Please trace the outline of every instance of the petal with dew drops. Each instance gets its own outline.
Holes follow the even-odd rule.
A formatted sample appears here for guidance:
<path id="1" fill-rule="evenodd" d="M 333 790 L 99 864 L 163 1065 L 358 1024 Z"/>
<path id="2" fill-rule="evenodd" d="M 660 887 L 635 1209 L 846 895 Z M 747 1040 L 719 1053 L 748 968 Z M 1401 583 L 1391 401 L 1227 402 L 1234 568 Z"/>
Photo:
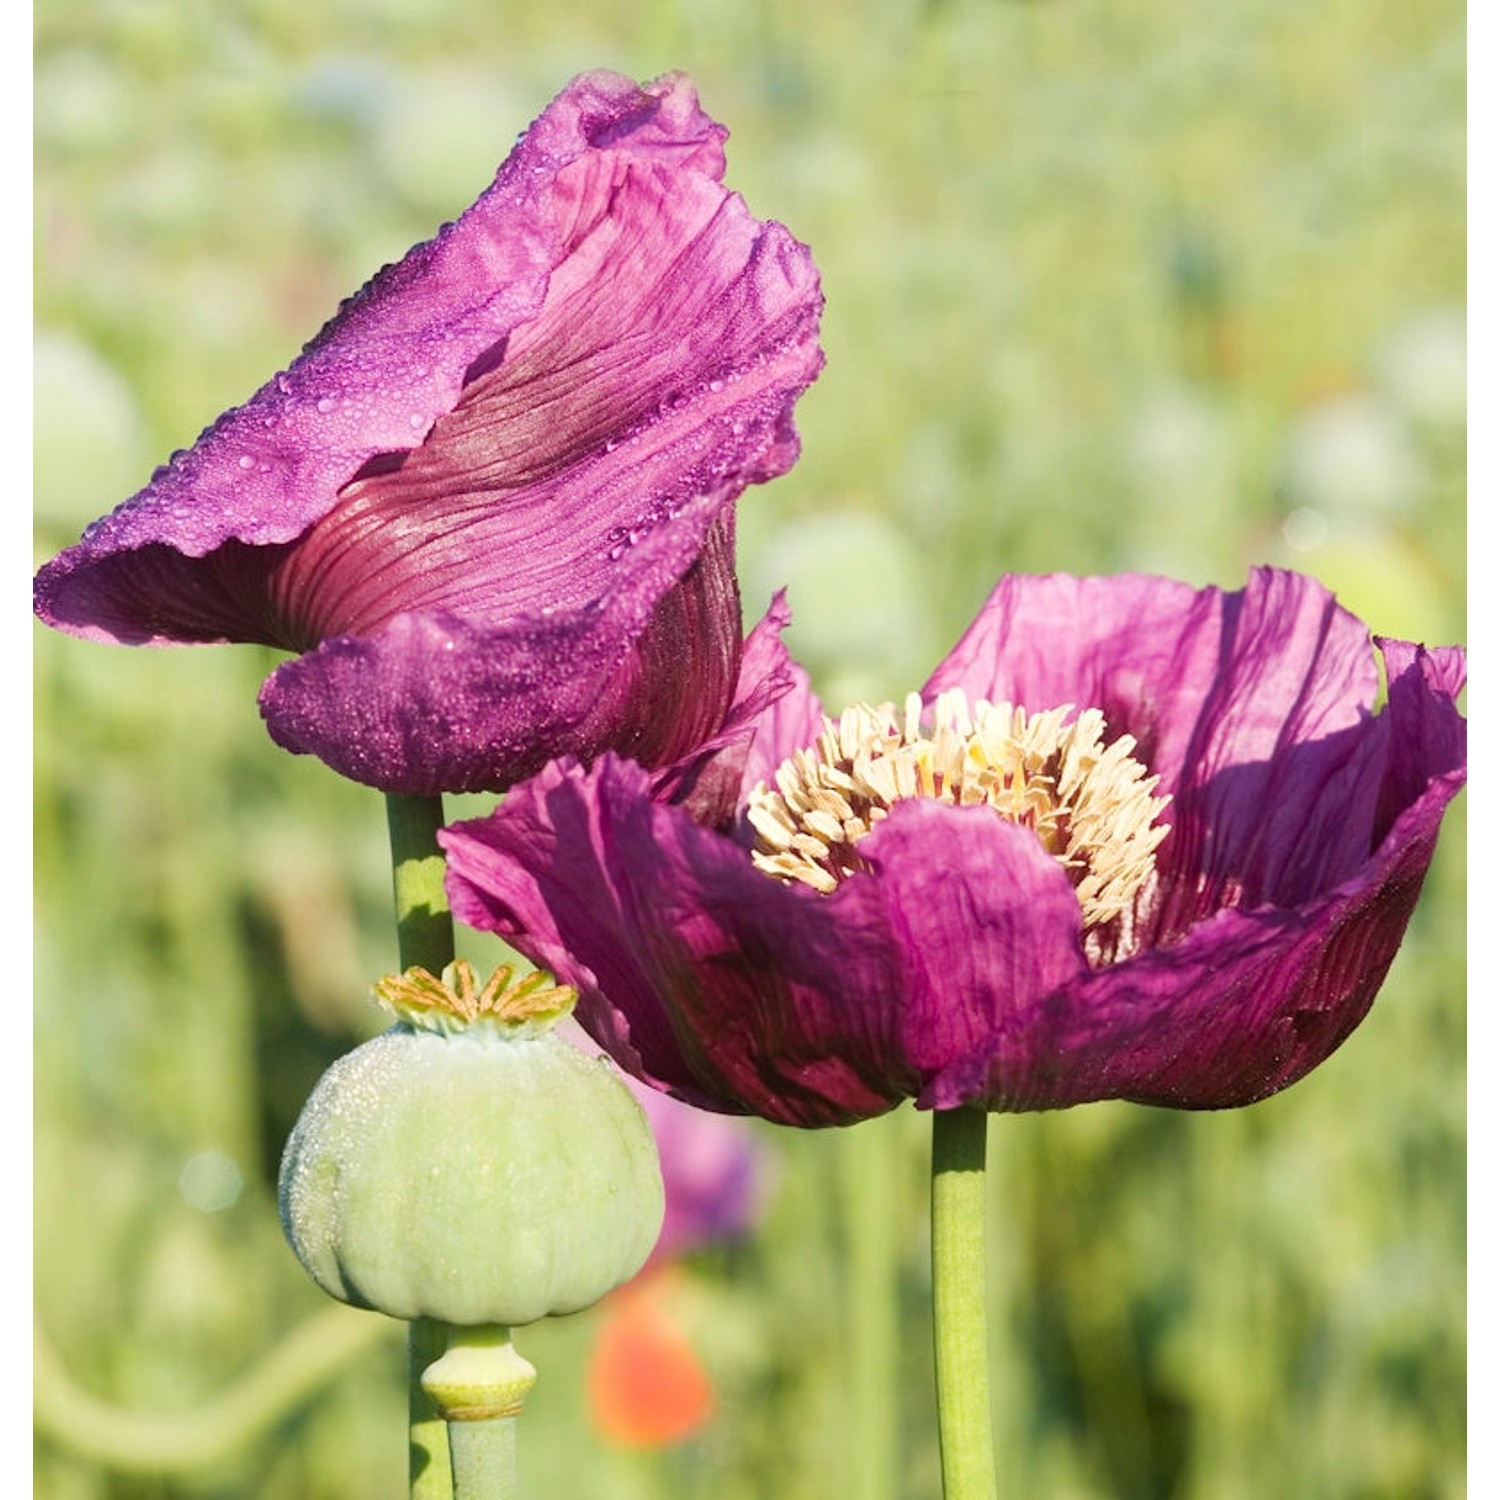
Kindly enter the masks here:
<path id="1" fill-rule="evenodd" d="M 559 753 L 591 757 L 610 746 L 652 763 L 671 763 L 717 730 L 736 683 L 741 625 L 732 551 L 732 507 L 745 488 L 784 473 L 799 453 L 791 409 L 821 368 L 819 280 L 809 252 L 779 224 L 759 221 L 723 183 L 725 130 L 702 112 L 689 80 L 675 74 L 643 87 L 609 73 L 576 78 L 523 137 L 489 189 L 459 219 L 369 282 L 292 364 L 38 573 L 33 603 L 45 623 L 81 636 L 130 644 L 256 642 L 302 654 L 268 680 L 260 701 L 274 739 L 391 793 L 500 789 Z"/>

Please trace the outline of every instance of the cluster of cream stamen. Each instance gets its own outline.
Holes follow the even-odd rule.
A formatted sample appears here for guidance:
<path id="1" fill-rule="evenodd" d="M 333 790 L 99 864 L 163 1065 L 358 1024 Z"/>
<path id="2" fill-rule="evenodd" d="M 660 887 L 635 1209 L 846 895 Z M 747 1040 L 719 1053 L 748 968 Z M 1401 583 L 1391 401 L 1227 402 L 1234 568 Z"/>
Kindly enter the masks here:
<path id="1" fill-rule="evenodd" d="M 749 798 L 748 818 L 758 837 L 752 861 L 766 873 L 829 893 L 862 864 L 855 846 L 900 801 L 924 796 L 959 806 L 988 805 L 1005 819 L 1030 829 L 1070 875 L 1088 928 L 1105 923 L 1127 911 L 1137 891 L 1154 870 L 1154 853 L 1169 828 L 1154 821 L 1170 799 L 1152 797 L 1157 781 L 1133 755 L 1135 740 L 1127 734 L 1105 744 L 1106 720 L 1096 708 L 1072 716 L 1071 705 L 1030 714 L 1021 708 L 979 700 L 971 707 L 961 690 L 939 694 L 925 728 L 921 696 L 909 693 L 901 713 L 892 705 L 854 705 L 836 719 L 825 717 L 823 730 L 814 746 L 797 752 L 777 769 L 774 790 L 762 783 Z"/>

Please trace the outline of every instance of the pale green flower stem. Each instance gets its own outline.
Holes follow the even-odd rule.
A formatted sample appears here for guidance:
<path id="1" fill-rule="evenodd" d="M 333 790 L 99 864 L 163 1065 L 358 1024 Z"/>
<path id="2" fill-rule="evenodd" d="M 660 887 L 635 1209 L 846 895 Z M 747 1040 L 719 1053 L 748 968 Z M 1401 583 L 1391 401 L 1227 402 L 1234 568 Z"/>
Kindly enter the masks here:
<path id="1" fill-rule="evenodd" d="M 944 1500 L 996 1500 L 996 1470 L 990 1406 L 986 1304 L 985 1199 L 986 1112 L 966 1107 L 933 1113 L 932 1188 L 932 1250 L 934 1334 L 939 1432 Z"/>
<path id="2" fill-rule="evenodd" d="M 392 858 L 395 910 L 398 933 L 399 959 L 402 971 L 417 964 L 438 977 L 455 956 L 454 927 L 444 887 L 445 860 L 435 838 L 445 819 L 441 796 L 422 797 L 388 794 L 386 799 Z"/>
<path id="3" fill-rule="evenodd" d="M 516 1457 L 516 1424 L 525 1397 L 536 1380 L 536 1370 L 514 1350 L 507 1327 L 447 1328 L 446 1352 L 423 1371 L 420 1383 L 438 1411 L 447 1419 L 454 1500 L 516 1500 L 519 1494 Z"/>
<path id="4" fill-rule="evenodd" d="M 419 965 L 438 977 L 455 956 L 454 928 L 443 882 L 445 863 L 435 835 L 443 825 L 442 798 L 386 795 L 390 839 L 400 969 Z M 454 1500 L 447 1427 L 420 1383 L 423 1371 L 447 1348 L 447 1329 L 428 1320 L 417 1320 L 410 1326 L 408 1370 L 409 1468 L 411 1500 Z"/>

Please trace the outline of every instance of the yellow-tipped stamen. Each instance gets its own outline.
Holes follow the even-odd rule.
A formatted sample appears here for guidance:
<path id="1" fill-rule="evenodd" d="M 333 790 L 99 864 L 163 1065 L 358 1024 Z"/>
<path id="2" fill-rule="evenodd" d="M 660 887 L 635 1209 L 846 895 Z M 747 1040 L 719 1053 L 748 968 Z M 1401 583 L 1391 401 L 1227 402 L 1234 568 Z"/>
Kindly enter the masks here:
<path id="1" fill-rule="evenodd" d="M 817 743 L 786 760 L 775 773 L 775 790 L 761 784 L 750 796 L 747 816 L 758 837 L 753 862 L 767 873 L 829 893 L 862 866 L 855 846 L 899 801 L 925 796 L 958 806 L 988 805 L 1007 820 L 1031 829 L 1072 878 L 1087 927 L 1099 926 L 1123 914 L 1154 869 L 1154 853 L 1169 829 L 1155 820 L 1170 799 L 1152 797 L 1157 781 L 1133 755 L 1135 740 L 1126 734 L 1106 745 L 1103 713 L 1091 708 L 1071 718 L 1071 705 L 1034 713 L 1004 703 L 970 702 L 960 690 L 938 695 L 925 730 L 921 696 L 909 693 L 900 714 L 894 705 L 854 705 L 835 719 L 827 717 Z"/>

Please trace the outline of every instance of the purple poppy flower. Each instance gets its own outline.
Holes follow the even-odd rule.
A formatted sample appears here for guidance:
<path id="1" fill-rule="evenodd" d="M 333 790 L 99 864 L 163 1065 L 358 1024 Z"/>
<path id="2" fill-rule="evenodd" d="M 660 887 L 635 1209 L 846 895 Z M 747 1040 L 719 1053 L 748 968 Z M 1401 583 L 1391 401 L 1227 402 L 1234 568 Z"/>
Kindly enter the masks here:
<path id="1" fill-rule="evenodd" d="M 711 828 L 662 795 L 662 780 L 611 754 L 589 770 L 561 761 L 514 790 L 493 816 L 448 830 L 449 894 L 462 920 L 497 932 L 580 990 L 579 1019 L 630 1072 L 692 1103 L 803 1126 L 849 1123 L 913 1097 L 921 1108 L 1045 1109 L 1112 1097 L 1193 1109 L 1248 1104 L 1292 1083 L 1328 1056 L 1363 1018 L 1396 952 L 1431 858 L 1443 810 L 1465 781 L 1465 725 L 1454 704 L 1466 671 L 1463 652 L 1377 639 L 1312 579 L 1261 568 L 1242 591 L 1199 590 L 1152 576 L 1003 578 L 969 630 L 906 709 L 852 710 L 825 728 L 804 679 L 758 712 L 733 814 Z"/>
<path id="2" fill-rule="evenodd" d="M 316 753 L 342 774 L 397 793 L 500 789 L 562 752 L 587 759 L 612 746 L 647 764 L 671 761 L 719 725 L 737 681 L 741 628 L 733 555 L 733 502 L 746 486 L 784 473 L 799 451 L 791 407 L 820 369 L 818 279 L 808 251 L 722 186 L 724 129 L 700 111 L 692 85 L 679 75 L 642 87 L 610 73 L 578 77 L 528 130 L 477 203 L 351 298 L 299 358 L 39 572 L 34 607 L 47 624 L 89 638 L 137 645 L 253 641 L 300 653 L 268 678 L 259 701 L 273 738 L 290 751 Z"/>

